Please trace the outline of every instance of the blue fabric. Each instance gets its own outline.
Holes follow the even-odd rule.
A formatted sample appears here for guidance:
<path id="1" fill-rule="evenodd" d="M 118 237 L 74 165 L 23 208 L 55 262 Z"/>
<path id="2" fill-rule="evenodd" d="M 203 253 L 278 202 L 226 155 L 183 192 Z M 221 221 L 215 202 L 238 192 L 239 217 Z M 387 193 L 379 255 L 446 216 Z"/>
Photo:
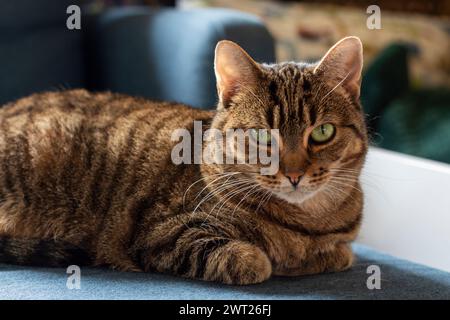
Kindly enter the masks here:
<path id="1" fill-rule="evenodd" d="M 450 273 L 448 273 L 388 256 L 361 245 L 354 245 L 357 261 L 352 269 L 345 272 L 293 278 L 276 277 L 262 284 L 247 286 L 230 286 L 206 282 L 182 279 L 177 277 L 159 274 L 127 273 L 101 269 L 83 268 L 81 272 L 81 290 L 70 290 L 66 288 L 67 275 L 64 269 L 31 268 L 8 265 L 0 265 L 0 299 L 163 299 L 329 299 L 450 299 Z M 369 290 L 366 285 L 368 275 L 366 271 L 369 265 L 378 265 L 381 270 L 381 290 Z"/>
<path id="2" fill-rule="evenodd" d="M 182 102 L 196 107 L 207 108 L 215 107 L 217 102 L 215 78 L 213 67 L 215 45 L 219 40 L 226 39 L 237 42 L 253 56 L 255 60 L 262 62 L 275 62 L 273 39 L 259 19 L 251 15 L 226 9 L 166 10 L 153 10 L 141 7 L 132 7 L 123 9 L 111 9 L 101 15 L 97 21 L 94 39 L 97 43 L 92 65 L 95 69 L 94 76 L 96 89 L 106 89 L 161 100 Z"/>

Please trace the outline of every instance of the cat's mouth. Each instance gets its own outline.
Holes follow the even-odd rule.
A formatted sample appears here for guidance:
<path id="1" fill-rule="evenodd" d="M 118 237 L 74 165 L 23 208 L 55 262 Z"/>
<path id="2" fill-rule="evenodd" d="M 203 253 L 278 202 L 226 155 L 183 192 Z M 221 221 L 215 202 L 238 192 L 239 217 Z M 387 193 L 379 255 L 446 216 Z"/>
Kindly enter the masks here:
<path id="1" fill-rule="evenodd" d="M 274 195 L 288 202 L 292 203 L 299 204 L 312 197 L 321 189 L 319 188 L 312 188 L 308 186 L 290 186 L 292 187 L 287 187 L 277 190 L 273 191 Z"/>
<path id="2" fill-rule="evenodd" d="M 290 203 L 299 204 L 310 198 L 314 195 L 314 192 L 310 192 L 300 191 L 298 188 L 297 190 L 293 190 L 286 192 L 275 192 L 275 195 L 284 200 Z"/>
<path id="3" fill-rule="evenodd" d="M 324 176 L 320 182 L 315 181 L 311 181 L 310 182 L 311 178 L 307 177 L 302 181 L 298 184 L 293 184 L 286 179 L 284 180 L 279 177 L 277 183 L 268 183 L 265 181 L 258 181 L 261 187 L 271 192 L 275 196 L 290 203 L 300 204 L 306 200 L 311 198 L 321 192 L 326 186 L 329 179 Z"/>

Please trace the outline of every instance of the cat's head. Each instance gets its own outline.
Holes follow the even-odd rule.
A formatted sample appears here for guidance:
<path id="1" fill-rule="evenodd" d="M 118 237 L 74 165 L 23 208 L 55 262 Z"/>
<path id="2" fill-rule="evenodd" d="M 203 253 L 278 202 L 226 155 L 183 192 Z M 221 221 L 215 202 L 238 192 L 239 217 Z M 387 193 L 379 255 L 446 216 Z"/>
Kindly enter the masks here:
<path id="1" fill-rule="evenodd" d="M 277 172 L 271 175 L 260 174 L 261 163 L 253 164 L 238 164 L 217 166 L 222 173 L 241 172 L 234 177 L 243 181 L 235 186 L 247 186 L 247 190 L 251 190 L 252 183 L 259 189 L 270 191 L 279 198 L 292 203 L 300 203 L 320 193 L 338 195 L 357 180 L 367 151 L 367 136 L 363 113 L 359 101 L 361 73 L 363 62 L 361 41 L 355 37 L 347 37 L 335 44 L 318 63 L 312 64 L 288 62 L 270 65 L 256 63 L 241 47 L 230 41 L 222 41 L 217 44 L 215 55 L 215 69 L 219 98 L 218 111 L 211 126 L 225 133 L 227 129 L 241 129 L 256 134 L 254 141 L 269 141 L 270 136 L 265 135 L 260 137 L 258 132 L 251 129 L 278 129 L 278 134 L 273 139 L 279 148 L 279 164 Z M 246 143 L 251 143 L 250 135 Z"/>

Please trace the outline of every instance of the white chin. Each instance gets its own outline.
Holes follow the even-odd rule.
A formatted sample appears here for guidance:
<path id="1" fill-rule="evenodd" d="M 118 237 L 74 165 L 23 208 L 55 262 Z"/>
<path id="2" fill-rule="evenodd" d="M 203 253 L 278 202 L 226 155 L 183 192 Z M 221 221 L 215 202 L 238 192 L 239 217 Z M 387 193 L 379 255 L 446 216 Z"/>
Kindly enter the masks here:
<path id="1" fill-rule="evenodd" d="M 275 192 L 274 194 L 281 199 L 282 199 L 290 203 L 296 204 L 300 204 L 304 202 L 306 200 L 312 197 L 315 193 L 316 192 L 303 192 L 299 190 L 295 190 L 297 191 L 285 192 Z"/>

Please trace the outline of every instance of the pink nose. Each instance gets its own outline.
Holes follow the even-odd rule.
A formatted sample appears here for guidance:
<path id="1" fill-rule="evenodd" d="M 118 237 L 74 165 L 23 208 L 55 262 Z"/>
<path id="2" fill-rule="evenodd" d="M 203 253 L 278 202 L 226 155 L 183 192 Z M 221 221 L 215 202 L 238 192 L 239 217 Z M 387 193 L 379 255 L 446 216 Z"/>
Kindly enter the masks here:
<path id="1" fill-rule="evenodd" d="M 289 180 L 294 187 L 295 187 L 299 184 L 300 180 L 303 175 L 303 173 L 301 172 L 288 172 L 284 174 Z"/>

